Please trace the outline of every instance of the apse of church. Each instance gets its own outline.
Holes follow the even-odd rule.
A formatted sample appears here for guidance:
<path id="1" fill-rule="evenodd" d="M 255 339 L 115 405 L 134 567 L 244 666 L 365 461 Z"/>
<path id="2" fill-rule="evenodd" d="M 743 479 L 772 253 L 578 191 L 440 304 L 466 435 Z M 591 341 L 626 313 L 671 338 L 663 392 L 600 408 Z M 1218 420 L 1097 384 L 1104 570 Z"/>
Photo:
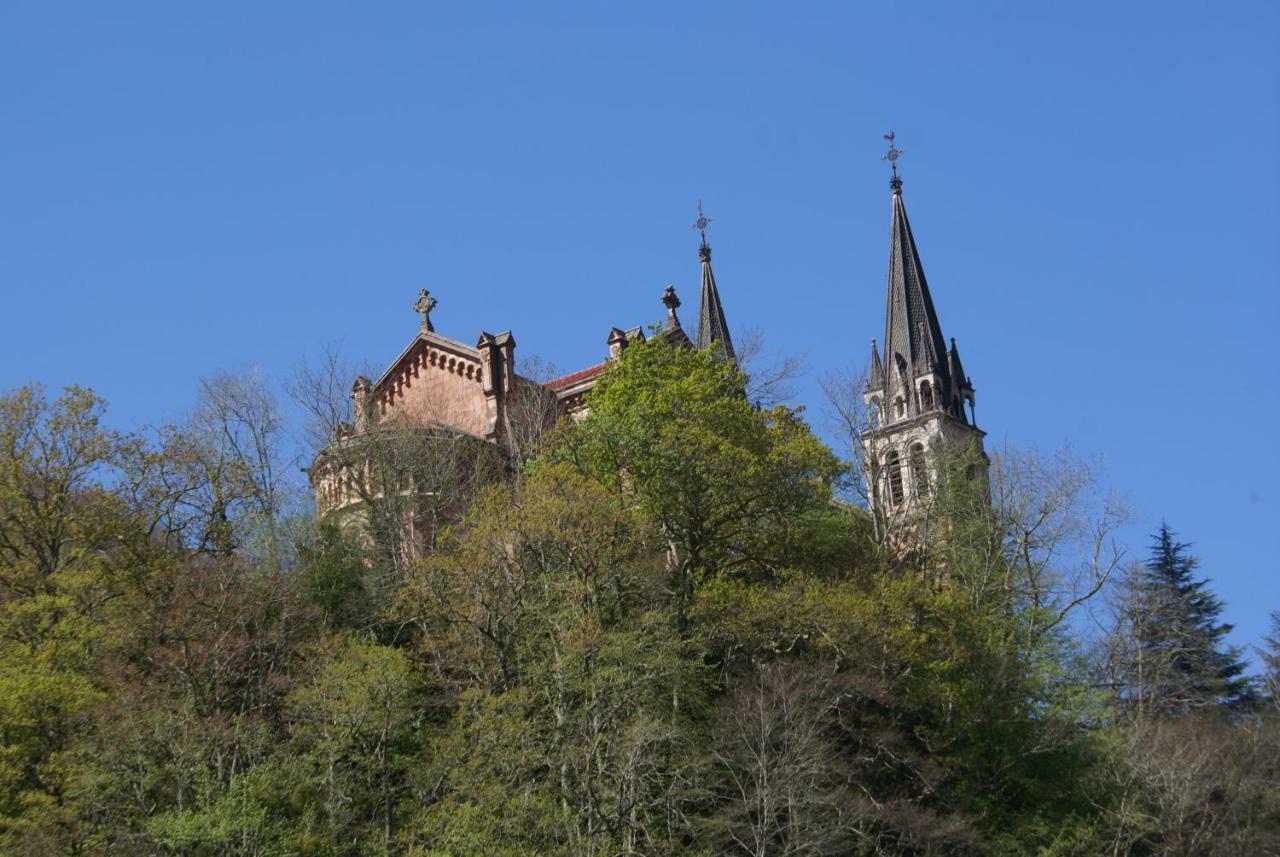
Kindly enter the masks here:
<path id="1" fill-rule="evenodd" d="M 524 377 L 518 370 L 515 335 L 509 330 L 494 334 L 483 330 L 472 345 L 438 332 L 433 315 L 440 303 L 424 288 L 411 308 L 419 317 L 415 335 L 377 380 L 357 376 L 351 389 L 353 421 L 342 425 L 328 447 L 317 455 L 308 471 L 320 515 L 353 507 L 385 495 L 384 487 L 373 487 L 366 455 L 373 439 L 394 432 L 444 432 L 509 451 L 521 438 L 545 428 L 561 416 L 580 419 L 585 413 L 587 396 L 607 367 L 630 345 L 648 339 L 643 326 L 611 327 L 604 337 L 605 352 L 599 362 L 547 381 Z M 711 266 L 711 250 L 706 238 L 707 219 L 699 202 L 696 228 L 700 236 L 701 298 L 696 346 L 711 348 L 726 360 L 734 357 L 725 314 Z M 672 284 L 660 294 L 666 320 L 652 333 L 675 347 L 695 347 L 695 343 L 684 330 L 677 312 L 682 303 Z"/>

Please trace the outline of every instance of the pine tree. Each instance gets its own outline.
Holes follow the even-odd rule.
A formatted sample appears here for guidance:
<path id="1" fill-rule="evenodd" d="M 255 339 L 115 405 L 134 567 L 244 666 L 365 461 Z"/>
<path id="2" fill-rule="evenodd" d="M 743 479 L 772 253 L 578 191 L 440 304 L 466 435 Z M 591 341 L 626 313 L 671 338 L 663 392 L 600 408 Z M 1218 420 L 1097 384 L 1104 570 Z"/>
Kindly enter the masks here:
<path id="1" fill-rule="evenodd" d="M 1239 649 L 1226 644 L 1226 637 L 1234 627 L 1219 620 L 1225 604 L 1208 588 L 1209 578 L 1196 578 L 1200 560 L 1190 552 L 1191 544 L 1178 541 L 1173 531 L 1164 522 L 1153 538 L 1148 561 L 1131 581 L 1125 608 L 1125 625 L 1130 639 L 1127 683 L 1139 712 L 1177 714 L 1219 705 L 1239 705 L 1252 698 L 1252 690 Z"/>
<path id="2" fill-rule="evenodd" d="M 1261 678 L 1262 691 L 1268 701 L 1273 705 L 1280 709 L 1280 610 L 1270 613 L 1271 631 L 1264 639 L 1265 647 L 1256 649 L 1263 666 L 1263 672 Z"/>

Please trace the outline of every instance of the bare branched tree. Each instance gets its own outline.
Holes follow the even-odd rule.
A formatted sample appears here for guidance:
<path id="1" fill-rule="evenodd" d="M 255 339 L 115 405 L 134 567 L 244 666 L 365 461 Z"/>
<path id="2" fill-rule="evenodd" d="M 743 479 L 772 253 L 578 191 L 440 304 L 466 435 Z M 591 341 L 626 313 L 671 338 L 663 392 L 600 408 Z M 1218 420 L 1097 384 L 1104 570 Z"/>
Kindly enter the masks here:
<path id="1" fill-rule="evenodd" d="M 343 423 L 351 423 L 353 419 L 350 391 L 351 383 L 357 374 L 337 345 L 324 345 L 316 361 L 305 359 L 296 366 L 292 374 L 284 383 L 285 392 L 301 410 L 303 415 L 302 440 L 313 453 L 328 444 Z"/>
<path id="2" fill-rule="evenodd" d="M 767 349 L 763 333 L 756 327 L 738 331 L 735 335 L 737 363 L 747 376 L 747 396 L 753 402 L 763 407 L 770 407 L 792 401 L 795 395 L 795 382 L 803 369 L 804 359 L 793 355 L 781 355 L 770 353 Z"/>
<path id="3" fill-rule="evenodd" d="M 734 852 L 760 857 L 773 854 L 818 855 L 849 852 L 849 802 L 838 767 L 840 756 L 828 732 L 838 699 L 831 686 L 831 672 L 784 662 L 756 667 L 753 680 L 742 685 L 731 696 L 717 732 L 718 741 L 712 755 L 724 774 L 725 790 L 720 819 L 725 834 L 735 845 Z"/>
<path id="4" fill-rule="evenodd" d="M 512 473 L 520 472 L 536 452 L 541 440 L 563 415 L 561 408 L 555 394 L 543 385 L 558 374 L 554 365 L 536 356 L 520 358 L 520 374 L 516 376 L 507 403 L 508 408 L 504 442 Z"/>
<path id="5" fill-rule="evenodd" d="M 194 466 L 203 469 L 204 504 L 210 519 L 221 519 L 239 530 L 242 537 L 223 536 L 223 548 L 260 544 L 270 568 L 280 570 L 283 561 L 279 527 L 288 497 L 286 474 L 297 462 L 285 452 L 285 425 L 279 403 L 260 369 L 252 369 L 236 374 L 220 372 L 201 380 L 196 404 L 187 430 Z"/>
<path id="6" fill-rule="evenodd" d="M 991 504 L 1003 537 L 1009 581 L 987 580 L 984 585 L 1013 586 L 1024 604 L 1034 609 L 1030 643 L 1059 627 L 1076 610 L 1101 592 L 1125 559 L 1125 547 L 1116 539 L 1116 531 L 1132 519 L 1123 499 L 1102 484 L 1096 463 L 1081 459 L 1065 446 L 1051 456 L 1007 447 L 992 457 L 990 472 Z"/>
<path id="7" fill-rule="evenodd" d="M 502 475 L 496 451 L 482 439 L 448 429 L 446 415 L 433 413 L 429 407 L 412 420 L 370 421 L 364 431 L 356 434 L 352 384 L 357 375 L 371 374 L 367 366 L 358 371 L 336 346 L 326 346 L 317 361 L 300 363 L 284 388 L 305 416 L 301 445 L 319 456 L 311 465 L 320 467 L 328 486 L 344 498 L 336 504 L 362 520 L 361 532 L 377 573 L 366 583 L 375 596 L 385 596 L 398 585 L 407 562 L 433 548 L 439 533 L 459 516 L 477 489 Z"/>
<path id="8" fill-rule="evenodd" d="M 933 496 L 918 497 L 911 505 L 876 503 L 874 495 L 875 490 L 884 490 L 880 463 L 869 456 L 865 441 L 866 433 L 876 427 L 876 415 L 868 410 L 863 397 L 868 378 L 866 369 L 827 373 L 819 380 L 826 404 L 825 412 L 829 431 L 838 439 L 848 457 L 847 479 L 843 486 L 845 495 L 872 512 L 875 539 L 882 547 L 901 542 L 906 538 L 918 548 L 926 545 L 929 535 Z M 935 471 L 938 462 L 931 462 Z"/>
<path id="9" fill-rule="evenodd" d="M 1124 729 L 1103 761 L 1104 781 L 1109 791 L 1108 798 L 1097 805 L 1102 817 L 1100 844 L 1111 854 L 1227 855 L 1280 853 L 1280 803 L 1274 787 L 1280 774 L 1280 744 L 1276 718 L 1248 717 L 1236 720 L 1199 716 L 1173 718 L 1141 718 Z"/>
<path id="10" fill-rule="evenodd" d="M 862 436 L 872 427 L 872 419 L 864 403 L 863 394 L 867 381 L 866 370 L 851 371 L 829 372 L 819 381 L 826 401 L 826 416 L 830 429 L 841 442 L 848 454 L 850 480 L 848 489 L 863 506 L 871 507 L 871 493 L 865 477 L 866 453 Z"/>
<path id="11" fill-rule="evenodd" d="M 303 418 L 299 443 L 307 454 L 313 454 L 328 445 L 344 424 L 351 425 L 354 421 L 351 393 L 352 384 L 357 375 L 371 376 L 374 372 L 368 363 L 356 367 L 337 344 L 325 344 L 315 360 L 302 360 L 282 385 L 286 394 L 302 412 Z"/>
<path id="12" fill-rule="evenodd" d="M 909 542 L 926 561 L 934 561 L 941 545 L 952 555 L 964 553 L 963 573 L 977 598 L 1003 590 L 1036 609 L 1039 619 L 1029 644 L 1057 628 L 1077 609 L 1099 594 L 1122 562 L 1125 551 L 1114 535 L 1130 518 L 1123 501 L 1103 486 L 1095 463 L 1078 458 L 1066 447 L 1049 456 L 1008 447 L 991 457 L 989 468 L 974 449 L 936 449 L 927 465 L 935 484 L 911 503 L 887 510 L 872 501 L 876 463 L 867 461 L 863 439 L 876 417 L 865 408 L 862 393 L 866 385 L 865 371 L 829 375 L 821 381 L 833 429 L 849 450 L 856 497 L 876 511 L 877 537 L 883 542 L 892 537 Z M 989 485 L 982 485 L 978 472 L 989 474 Z"/>
<path id="13" fill-rule="evenodd" d="M 442 531 L 461 516 L 479 489 L 500 479 L 504 468 L 499 450 L 482 439 L 441 427 L 391 424 L 377 426 L 363 434 L 346 437 L 328 446 L 325 465 L 341 482 L 347 498 L 345 514 L 361 515 L 365 538 L 386 578 L 369 582 L 374 592 L 388 593 L 398 585 L 409 562 L 433 549 Z"/>

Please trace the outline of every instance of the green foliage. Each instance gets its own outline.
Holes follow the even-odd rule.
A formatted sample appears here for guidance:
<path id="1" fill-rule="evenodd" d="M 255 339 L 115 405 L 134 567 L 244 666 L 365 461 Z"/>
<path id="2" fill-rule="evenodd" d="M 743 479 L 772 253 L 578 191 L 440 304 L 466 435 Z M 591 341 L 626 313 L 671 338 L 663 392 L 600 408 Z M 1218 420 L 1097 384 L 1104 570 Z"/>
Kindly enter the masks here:
<path id="1" fill-rule="evenodd" d="M 1223 719 L 1166 708 L 1158 718 L 1119 718 L 1064 617 L 1080 597 L 1052 566 L 1060 532 L 1075 531 L 1080 481 L 1035 468 L 989 489 L 974 450 L 946 450 L 925 517 L 888 539 L 866 513 L 832 496 L 843 467 L 792 409 L 752 407 L 734 364 L 660 342 L 630 346 L 592 395 L 587 419 L 560 426 L 525 470 L 497 480 L 484 455 L 437 432 L 379 450 L 386 480 L 404 463 L 423 484 L 459 487 L 432 506 L 431 553 L 416 560 L 380 531 L 402 508 L 366 532 L 320 523 L 295 541 L 284 537 L 272 399 L 241 381 L 207 389 L 209 414 L 235 422 L 232 446 L 214 444 L 201 426 L 125 436 L 102 426 L 102 402 L 74 388 L 51 404 L 33 387 L 0 399 L 0 852 L 30 855 L 538 855 L 1131 854 L 1270 853 L 1280 840 L 1276 712 L 1259 707 Z M 1240 664 L 1222 644 L 1221 604 L 1194 575 L 1194 560 L 1166 529 L 1142 583 L 1174 595 L 1144 616 L 1141 651 L 1150 655 L 1173 639 L 1197 641 L 1168 661 L 1211 708 L 1240 697 Z M 1008 486 L 1035 488 L 1009 503 Z"/>
<path id="2" fill-rule="evenodd" d="M 74 806 L 67 806 L 77 773 L 72 748 L 91 723 L 95 707 L 105 696 L 94 680 L 94 660 L 106 637 L 110 605 L 118 590 L 119 562 L 110 554 L 126 534 L 128 519 L 109 486 L 98 480 L 111 477 L 121 449 L 121 438 L 100 425 L 105 405 L 89 391 L 72 387 L 51 404 L 40 389 L 28 387 L 0 397 L 0 846 L 13 849 L 20 842 L 32 842 L 32 853 L 55 853 L 80 834 Z"/>
<path id="3" fill-rule="evenodd" d="M 477 502 L 444 547 L 411 577 L 404 606 L 422 624 L 421 654 L 460 695 L 431 765 L 419 777 L 432 789 L 413 838 L 431 854 L 498 853 L 595 854 L 668 851 L 671 819 L 684 799 L 692 732 L 704 709 L 708 684 L 696 650 L 677 636 L 664 592 L 665 571 L 643 517 L 617 493 L 562 464 L 547 461 L 519 486 L 497 486 Z"/>
<path id="4" fill-rule="evenodd" d="M 298 853 L 296 839 L 289 827 L 289 820 L 276 810 L 287 791 L 287 782 L 282 778 L 290 769 L 279 770 L 267 765 L 260 765 L 241 775 L 234 776 L 226 788 L 207 804 L 191 810 L 169 810 L 159 813 L 147 822 L 147 832 L 163 853 L 185 854 L 234 855 L 238 857 L 283 857 Z"/>
<path id="5" fill-rule="evenodd" d="M 407 791 L 406 768 L 417 753 L 420 683 L 402 651 L 351 637 L 338 640 L 323 640 L 319 656 L 324 665 L 310 682 L 291 693 L 287 705 L 302 779 L 315 787 L 317 824 L 335 853 L 370 853 L 349 846 L 352 830 L 364 830 L 371 841 L 367 844 L 372 853 L 390 853 L 395 811 Z"/>
<path id="6" fill-rule="evenodd" d="M 480 496 L 442 548 L 409 573 L 399 609 L 423 629 L 423 651 L 444 678 L 501 690 L 519 678 L 528 650 L 521 645 L 526 636 L 541 631 L 547 617 L 539 608 L 552 598 L 565 607 L 574 606 L 605 626 L 622 618 L 657 587 L 649 543 L 651 529 L 619 496 L 561 464 L 546 464 L 521 485 L 495 485 Z"/>
<path id="7" fill-rule="evenodd" d="M 299 571 L 302 587 L 308 601 L 320 610 L 331 628 L 354 630 L 369 627 L 375 619 L 374 599 L 366 583 L 367 557 L 358 539 L 346 531 L 335 521 L 319 522 L 314 542 L 299 547 Z"/>
<path id="8" fill-rule="evenodd" d="M 912 573 L 832 580 L 803 575 L 788 576 L 771 587 L 727 580 L 701 589 L 694 619 L 708 634 L 707 647 L 729 661 L 741 663 L 797 659 L 807 662 L 833 661 L 838 666 L 838 702 L 832 702 L 832 729 L 858 724 L 844 739 L 861 748 L 856 775 L 870 807 L 912 806 L 910 814 L 864 808 L 857 823 L 863 834 L 902 845 L 904 838 L 934 829 L 942 842 L 975 835 L 961 817 L 981 818 L 988 829 L 1027 830 L 1036 817 L 1045 817 L 1045 831 L 1086 809 L 1072 779 L 1087 763 L 1091 748 L 1078 726 L 1088 700 L 1073 698 L 1079 685 L 1071 676 L 1041 674 L 1048 663 L 1025 659 L 1019 650 L 1016 617 L 1001 624 L 957 586 L 938 585 Z"/>
<path id="9" fill-rule="evenodd" d="M 686 608 L 696 583 L 711 576 L 751 570 L 773 571 L 803 557 L 812 544 L 840 553 L 847 549 L 833 546 L 827 517 L 821 512 L 832 503 L 832 484 L 843 470 L 835 455 L 810 432 L 797 411 L 781 407 L 764 410 L 754 407 L 743 394 L 744 378 L 732 362 L 718 360 L 709 352 L 674 348 L 659 338 L 629 347 L 588 397 L 588 418 L 565 429 L 546 453 L 549 460 L 567 462 L 603 485 L 632 495 L 672 547 L 672 578 Z M 810 527 L 818 537 L 810 540 Z"/>

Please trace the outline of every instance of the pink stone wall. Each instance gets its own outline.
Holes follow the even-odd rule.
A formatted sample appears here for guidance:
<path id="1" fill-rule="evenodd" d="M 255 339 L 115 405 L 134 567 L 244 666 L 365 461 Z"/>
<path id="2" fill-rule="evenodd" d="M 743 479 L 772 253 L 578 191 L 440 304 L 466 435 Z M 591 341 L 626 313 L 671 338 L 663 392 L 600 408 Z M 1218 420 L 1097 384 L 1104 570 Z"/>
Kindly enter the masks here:
<path id="1" fill-rule="evenodd" d="M 482 367 L 478 358 L 435 347 L 423 342 L 410 352 L 380 384 L 374 393 L 375 409 L 379 421 L 404 422 L 408 424 L 439 424 L 482 437 L 486 435 L 488 427 L 486 400 L 482 385 Z"/>

